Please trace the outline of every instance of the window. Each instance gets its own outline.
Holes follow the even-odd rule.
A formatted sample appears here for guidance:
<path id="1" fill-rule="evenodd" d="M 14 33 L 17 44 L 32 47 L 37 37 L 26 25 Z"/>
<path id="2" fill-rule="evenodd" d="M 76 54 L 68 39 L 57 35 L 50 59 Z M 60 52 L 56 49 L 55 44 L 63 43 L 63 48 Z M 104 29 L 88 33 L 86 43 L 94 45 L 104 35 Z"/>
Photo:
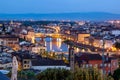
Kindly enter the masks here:
<path id="1" fill-rule="evenodd" d="M 1 42 L 2 46 L 4 43 L 2 40 Z"/>
<path id="2" fill-rule="evenodd" d="M 106 71 L 104 71 L 104 74 L 106 74 Z"/>
<path id="3" fill-rule="evenodd" d="M 102 64 L 100 64 L 100 67 L 102 67 Z"/>
<path id="4" fill-rule="evenodd" d="M 111 64 L 108 64 L 108 67 L 111 67 Z"/>
<path id="5" fill-rule="evenodd" d="M 92 67 L 92 64 L 90 64 L 90 67 Z"/>
<path id="6" fill-rule="evenodd" d="M 98 67 L 98 64 L 95 64 L 95 67 Z"/>
<path id="7" fill-rule="evenodd" d="M 5 67 L 7 68 L 9 66 L 6 65 Z"/>
<path id="8" fill-rule="evenodd" d="M 83 63 L 83 68 L 85 68 L 85 65 Z"/>
<path id="9" fill-rule="evenodd" d="M 26 66 L 29 67 L 29 65 Z"/>
<path id="10" fill-rule="evenodd" d="M 25 65 L 27 62 L 28 61 L 24 61 Z"/>
<path id="11" fill-rule="evenodd" d="M 104 64 L 104 67 L 108 66 L 106 65 L 108 64 Z"/>
<path id="12" fill-rule="evenodd" d="M 108 75 L 110 72 L 110 70 L 108 70 Z"/>
<path id="13" fill-rule="evenodd" d="M 116 66 L 116 62 L 115 63 L 114 61 L 113 66 Z"/>
<path id="14" fill-rule="evenodd" d="M 24 64 L 29 64 L 29 61 L 24 61 Z"/>
<path id="15" fill-rule="evenodd" d="M 86 64 L 86 68 L 88 68 L 88 64 Z"/>
<path id="16" fill-rule="evenodd" d="M 13 42 L 8 42 L 8 44 L 13 44 Z"/>
<path id="17" fill-rule="evenodd" d="M 14 42 L 14 44 L 18 44 L 18 42 Z"/>
<path id="18" fill-rule="evenodd" d="M 23 66 L 26 67 L 26 65 Z"/>
<path id="19" fill-rule="evenodd" d="M 7 40 L 11 41 L 17 41 L 17 39 L 15 38 L 11 38 Z"/>

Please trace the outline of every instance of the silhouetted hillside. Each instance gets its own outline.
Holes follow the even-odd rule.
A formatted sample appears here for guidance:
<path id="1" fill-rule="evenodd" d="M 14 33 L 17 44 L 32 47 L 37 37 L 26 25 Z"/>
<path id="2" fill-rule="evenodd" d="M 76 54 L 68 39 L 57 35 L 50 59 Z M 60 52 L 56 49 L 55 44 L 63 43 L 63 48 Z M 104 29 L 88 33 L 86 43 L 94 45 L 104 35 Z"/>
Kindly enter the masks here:
<path id="1" fill-rule="evenodd" d="M 118 20 L 119 19 L 120 21 L 120 14 L 105 13 L 103 12 L 87 12 L 85 13 L 57 13 L 43 14 L 0 14 L 0 19 L 32 19 L 41 20 L 45 19 L 50 20 L 113 20 L 117 19 Z"/>

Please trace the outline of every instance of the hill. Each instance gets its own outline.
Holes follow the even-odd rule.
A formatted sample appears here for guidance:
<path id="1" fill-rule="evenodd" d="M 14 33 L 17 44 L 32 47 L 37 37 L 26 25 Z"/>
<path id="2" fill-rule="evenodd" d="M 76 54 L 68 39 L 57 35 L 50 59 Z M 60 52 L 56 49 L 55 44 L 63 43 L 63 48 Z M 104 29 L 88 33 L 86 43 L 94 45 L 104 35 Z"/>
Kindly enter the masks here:
<path id="1" fill-rule="evenodd" d="M 120 20 L 120 14 L 116 14 L 101 12 L 87 12 L 85 13 L 56 13 L 42 14 L 0 14 L 0 19 L 28 19 L 43 20 L 43 19 L 46 20 L 117 20 L 115 19 Z"/>

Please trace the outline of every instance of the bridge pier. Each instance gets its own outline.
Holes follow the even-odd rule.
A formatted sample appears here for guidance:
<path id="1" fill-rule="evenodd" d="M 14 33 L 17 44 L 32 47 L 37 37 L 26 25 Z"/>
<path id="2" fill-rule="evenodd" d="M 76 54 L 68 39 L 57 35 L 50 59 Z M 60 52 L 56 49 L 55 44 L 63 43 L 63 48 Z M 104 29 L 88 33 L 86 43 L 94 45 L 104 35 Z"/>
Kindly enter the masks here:
<path id="1" fill-rule="evenodd" d="M 42 41 L 43 43 L 44 39 L 42 36 L 40 41 Z"/>

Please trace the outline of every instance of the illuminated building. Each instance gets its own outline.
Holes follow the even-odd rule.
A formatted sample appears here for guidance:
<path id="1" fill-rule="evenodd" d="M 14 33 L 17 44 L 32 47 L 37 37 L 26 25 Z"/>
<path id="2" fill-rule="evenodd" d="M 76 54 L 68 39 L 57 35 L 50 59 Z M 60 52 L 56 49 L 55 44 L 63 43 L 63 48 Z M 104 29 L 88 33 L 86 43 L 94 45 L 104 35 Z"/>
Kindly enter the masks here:
<path id="1" fill-rule="evenodd" d="M 0 35 L 0 41 L 2 41 L 2 43 L 4 46 L 8 46 L 12 48 L 17 49 L 19 48 L 18 41 L 19 43 L 19 37 L 12 35 Z"/>
<path id="2" fill-rule="evenodd" d="M 92 67 L 97 68 L 101 70 L 102 68 L 102 64 L 103 66 L 102 62 L 103 64 L 102 57 L 100 54 L 92 53 L 94 54 L 88 53 L 84 53 L 86 52 L 82 53 L 77 53 L 75 56 L 75 62 L 77 62 L 79 66 L 83 67 L 84 68 L 91 68 Z M 115 69 L 119 68 L 118 67 L 118 59 L 114 57 L 107 55 L 105 55 L 104 68 L 105 75 L 106 74 L 113 73 Z"/>
<path id="3" fill-rule="evenodd" d="M 91 35 L 88 33 L 79 33 L 78 36 L 78 41 L 80 42 L 84 42 L 85 38 L 85 37 L 89 37 Z"/>

